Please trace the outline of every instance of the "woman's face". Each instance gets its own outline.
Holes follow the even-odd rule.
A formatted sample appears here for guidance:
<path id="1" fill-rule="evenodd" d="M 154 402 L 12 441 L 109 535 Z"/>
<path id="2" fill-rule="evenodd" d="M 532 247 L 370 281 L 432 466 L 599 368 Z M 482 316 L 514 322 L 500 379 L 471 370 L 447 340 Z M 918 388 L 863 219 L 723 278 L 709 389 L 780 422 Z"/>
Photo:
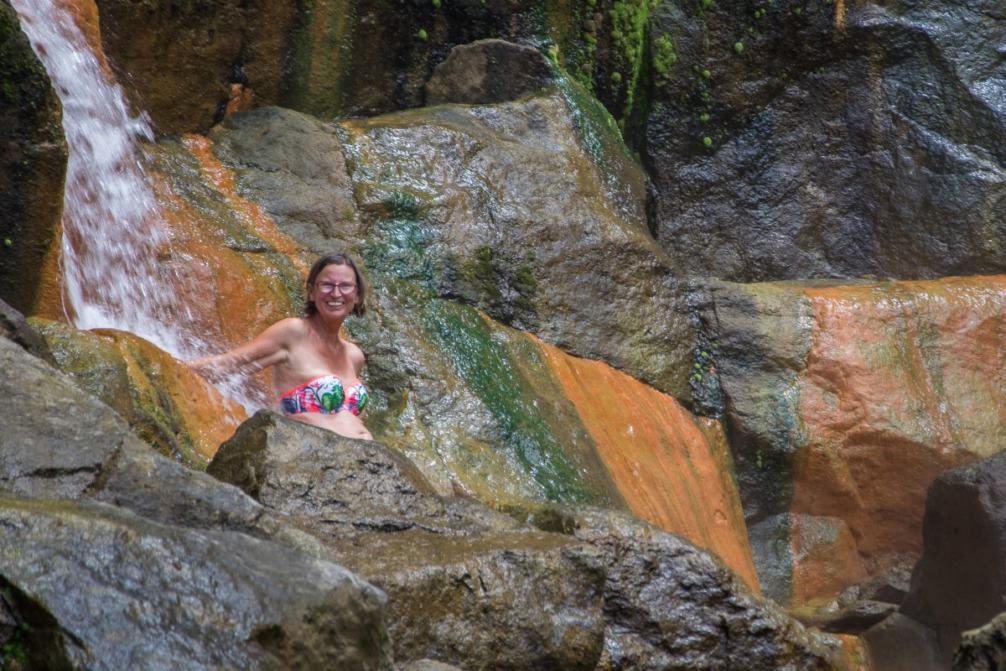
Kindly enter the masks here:
<path id="1" fill-rule="evenodd" d="M 315 280 L 313 286 L 309 289 L 308 300 L 313 302 L 319 314 L 324 317 L 332 317 L 345 318 L 351 314 L 358 300 L 356 280 L 354 271 L 349 265 L 332 265 L 325 266 Z"/>

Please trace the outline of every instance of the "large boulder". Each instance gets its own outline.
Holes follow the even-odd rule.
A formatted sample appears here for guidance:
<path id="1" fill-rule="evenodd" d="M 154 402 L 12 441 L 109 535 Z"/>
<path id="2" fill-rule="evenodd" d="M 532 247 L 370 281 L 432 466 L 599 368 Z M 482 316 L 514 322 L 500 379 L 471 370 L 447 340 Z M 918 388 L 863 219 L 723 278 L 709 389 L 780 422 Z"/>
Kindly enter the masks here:
<path id="1" fill-rule="evenodd" d="M 652 103 L 641 129 L 641 147 L 658 192 L 655 211 L 657 238 L 681 272 L 742 281 L 874 275 L 903 278 L 933 278 L 952 274 L 995 273 L 1004 271 L 1006 155 L 1002 138 L 1006 128 L 1000 48 L 1006 14 L 996 0 L 915 2 L 846 2 L 783 0 L 758 6 L 733 0 L 711 3 L 662 3 L 651 14 L 650 32 Z"/>
<path id="2" fill-rule="evenodd" d="M 924 543 L 923 555 L 913 574 L 911 589 L 902 607 L 902 612 L 939 632 L 939 641 L 943 659 L 948 665 L 963 631 L 981 626 L 1006 609 L 1006 502 L 1001 494 L 1006 488 L 1006 452 L 947 472 L 933 481 L 927 496 L 923 529 Z"/>
<path id="3" fill-rule="evenodd" d="M 262 412 L 247 422 L 216 456 L 208 471 L 240 485 L 270 509 L 294 514 L 328 542 L 337 560 L 389 593 L 389 624 L 398 660 L 427 656 L 468 669 L 567 668 L 615 669 L 682 668 L 699 662 L 715 669 L 831 668 L 843 654 L 836 639 L 809 633 L 768 600 L 754 595 L 719 562 L 682 540 L 622 513 L 584 508 L 515 508 L 515 516 L 542 529 L 534 532 L 469 501 L 436 497 L 413 466 L 385 446 L 342 437 Z"/>
<path id="4" fill-rule="evenodd" d="M 43 282 L 42 271 L 59 230 L 62 207 L 62 193 L 66 170 L 67 150 L 61 123 L 62 108 L 45 71 L 21 30 L 18 16 L 7 0 L 0 0 L 0 211 L 3 215 L 0 219 L 0 298 L 25 314 L 34 312 Z"/>
<path id="5" fill-rule="evenodd" d="M 601 592 L 604 576 L 595 554 L 563 537 L 516 529 L 515 522 L 469 500 L 439 498 L 408 460 L 378 443 L 352 440 L 268 413 L 260 413 L 244 424 L 220 450 L 207 471 L 243 488 L 270 510 L 291 514 L 329 543 L 335 560 L 382 588 L 389 596 L 389 627 L 397 659 L 435 658 L 470 669 L 593 668 L 602 645 Z"/>
<path id="6" fill-rule="evenodd" d="M 152 669 L 287 668 L 391 669 L 382 619 L 385 595 L 335 564 L 308 557 L 284 546 L 237 533 L 200 531 L 158 524 L 117 508 L 94 503 L 0 500 L 0 518 L 5 542 L 0 545 L 0 582 L 13 587 L 15 608 L 37 615 L 40 608 L 51 620 L 50 643 L 59 650 L 60 664 L 46 667 L 113 669 L 141 667 Z"/>
<path id="7" fill-rule="evenodd" d="M 551 508 L 524 513 L 529 520 L 544 529 L 566 533 L 601 550 L 607 570 L 604 594 L 606 630 L 604 655 L 598 666 L 599 670 L 631 669 L 636 670 L 683 668 L 772 670 L 779 669 L 827 669 L 840 667 L 843 653 L 837 639 L 807 629 L 786 615 L 774 602 L 749 592 L 718 560 L 672 534 L 668 534 L 622 513 L 588 508 Z"/>
<path id="8" fill-rule="evenodd" d="M 441 106 L 365 120 L 342 122 L 348 166 L 367 235 L 363 255 L 369 268 L 423 286 L 443 297 L 473 304 L 501 322 L 531 332 L 575 355 L 604 361 L 676 397 L 688 400 L 693 335 L 683 288 L 675 278 L 676 270 L 651 238 L 646 219 L 646 178 L 604 115 L 593 116 L 588 104 L 573 88 L 519 101 L 484 107 Z"/>
<path id="9" fill-rule="evenodd" d="M 855 543 L 842 543 L 844 558 L 833 563 L 854 567 L 860 561 L 868 576 L 921 554 L 922 513 L 928 484 L 944 470 L 996 453 L 1006 445 L 1006 423 L 998 409 L 1006 402 L 1006 371 L 993 343 L 1003 340 L 1006 277 L 992 276 L 921 282 L 865 283 L 843 286 L 810 283 L 712 284 L 702 309 L 703 337 L 713 355 L 705 370 L 711 398 L 719 389 L 734 457 L 741 497 L 750 528 L 784 512 L 843 522 Z M 780 564 L 767 543 L 758 543 L 754 554 L 759 570 L 790 573 L 789 584 L 775 593 L 788 594 L 794 605 L 811 598 L 836 596 L 845 586 L 842 580 L 800 588 L 800 568 Z M 773 538 L 791 547 L 785 553 L 793 559 L 803 555 L 798 536 L 784 534 Z M 852 570 L 845 579 L 860 582 L 864 576 Z M 764 582 L 780 586 L 776 576 Z"/>

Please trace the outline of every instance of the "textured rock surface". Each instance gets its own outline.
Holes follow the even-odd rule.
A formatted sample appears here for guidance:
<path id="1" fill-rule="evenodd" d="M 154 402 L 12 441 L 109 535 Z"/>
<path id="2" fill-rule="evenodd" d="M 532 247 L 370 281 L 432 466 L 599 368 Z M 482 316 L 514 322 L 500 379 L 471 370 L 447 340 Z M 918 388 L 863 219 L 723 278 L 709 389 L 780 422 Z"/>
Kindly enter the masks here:
<path id="1" fill-rule="evenodd" d="M 0 219 L 0 298 L 27 315 L 34 310 L 42 279 L 40 271 L 58 232 L 62 210 L 61 194 L 66 171 L 67 151 L 61 124 L 62 108 L 46 74 L 21 30 L 17 15 L 7 0 L 0 0 L 0 212 L 4 213 Z"/>
<path id="2" fill-rule="evenodd" d="M 955 652 L 952 667 L 953 671 L 994 671 L 1006 666 L 1006 613 L 997 616 L 980 628 L 964 632 L 961 643 Z"/>
<path id="3" fill-rule="evenodd" d="M 664 3 L 654 11 L 651 24 L 653 101 L 645 125 L 644 154 L 657 188 L 656 229 L 661 243 L 681 271 L 742 281 L 874 275 L 904 278 L 930 278 L 953 274 L 998 273 L 1004 270 L 1006 158 L 1001 140 L 1006 124 L 1002 101 L 1006 78 L 1000 54 L 1006 16 L 996 0 L 863 3 L 787 0 L 757 7 L 737 1 L 683 5 Z"/>
<path id="4" fill-rule="evenodd" d="M 30 324 L 26 320 L 24 315 L 0 299 L 0 336 L 22 347 L 27 351 L 50 364 L 56 363 L 44 337 Z"/>
<path id="5" fill-rule="evenodd" d="M 1005 404 L 1006 375 L 999 349 L 1006 336 L 1003 276 L 844 286 L 769 284 L 713 286 L 710 304 L 704 311 L 707 341 L 717 346 L 713 367 L 722 391 L 742 499 L 749 525 L 781 512 L 840 518 L 847 524 L 869 574 L 921 553 L 920 533 L 925 490 L 939 472 L 1003 449 L 1006 427 L 999 409 Z M 756 555 L 756 564 L 768 566 L 773 559 Z"/>
<path id="6" fill-rule="evenodd" d="M 610 118 L 592 117 L 586 107 L 569 104 L 574 95 L 555 93 L 518 102 L 476 108 L 440 107 L 340 124 L 346 135 L 347 160 L 368 238 L 362 252 L 369 268 L 427 287 L 441 296 L 474 304 L 499 321 L 531 332 L 575 355 L 603 360 L 679 398 L 687 398 L 692 336 L 683 289 L 647 230 L 645 177 L 608 126 Z"/>
<path id="7" fill-rule="evenodd" d="M 0 547 L 2 578 L 55 618 L 66 662 L 74 668 L 121 669 L 141 665 L 148 669 L 291 668 L 390 669 L 382 625 L 383 593 L 332 563 L 311 559 L 283 546 L 233 533 L 198 531 L 164 526 L 103 504 L 2 500 L 0 514 L 5 541 Z"/>
<path id="8" fill-rule="evenodd" d="M 53 349 L 58 368 L 69 375 L 82 388 L 113 408 L 138 436 L 168 457 L 198 468 L 205 467 L 221 442 L 227 439 L 247 416 L 242 407 L 224 397 L 195 373 L 153 345 L 131 334 L 116 331 L 80 332 L 68 326 L 54 322 L 35 321 Z"/>
<path id="9" fill-rule="evenodd" d="M 250 113 L 230 115 L 214 136 L 214 153 L 235 172 L 242 193 L 247 194 L 270 215 L 279 227 L 312 253 L 320 255 L 333 249 L 356 250 L 363 236 L 340 141 L 334 126 L 291 110 L 269 106 Z"/>
<path id="10" fill-rule="evenodd" d="M 496 39 L 488 39 L 454 47 L 446 59 L 436 67 L 425 88 L 427 106 L 448 103 L 473 104 L 488 104 L 514 100 L 539 91 L 553 82 L 552 69 L 545 57 L 536 49 Z"/>
<path id="11" fill-rule="evenodd" d="M 1001 493 L 1006 490 L 1006 452 L 944 473 L 932 483 L 927 496 L 923 529 L 924 541 L 923 555 L 913 574 L 911 589 L 901 611 L 939 631 L 943 658 L 948 663 L 963 630 L 979 627 L 1006 609 L 1006 506 Z"/>
<path id="12" fill-rule="evenodd" d="M 593 668 L 602 644 L 601 595 L 604 573 L 595 555 L 563 537 L 517 530 L 513 519 L 500 516 L 469 500 L 439 498 L 407 459 L 376 443 L 341 438 L 329 432 L 266 413 L 258 413 L 218 453 L 208 472 L 240 486 L 271 510 L 294 514 L 328 541 L 335 559 L 385 590 L 389 597 L 389 628 L 398 659 L 429 657 L 460 665 L 466 669 Z"/>
<path id="13" fill-rule="evenodd" d="M 530 520 L 550 530 L 564 531 L 602 551 L 608 574 L 605 589 L 606 651 L 597 669 L 652 669 L 685 668 L 773 670 L 783 668 L 806 669 L 829 669 L 841 655 L 837 639 L 808 631 L 769 600 L 752 594 L 717 560 L 680 539 L 621 513 L 584 508 L 535 511 Z"/>
<path id="14" fill-rule="evenodd" d="M 291 3 L 269 1 L 250 3 L 233 0 L 218 2 L 132 2 L 128 0 L 96 0 L 100 14 L 102 42 L 109 59 L 117 70 L 128 73 L 134 101 L 139 108 L 149 112 L 157 130 L 162 133 L 171 134 L 208 128 L 223 115 L 234 85 L 249 87 L 258 100 L 274 104 L 280 96 L 288 46 L 287 39 L 295 20 L 295 8 Z"/>

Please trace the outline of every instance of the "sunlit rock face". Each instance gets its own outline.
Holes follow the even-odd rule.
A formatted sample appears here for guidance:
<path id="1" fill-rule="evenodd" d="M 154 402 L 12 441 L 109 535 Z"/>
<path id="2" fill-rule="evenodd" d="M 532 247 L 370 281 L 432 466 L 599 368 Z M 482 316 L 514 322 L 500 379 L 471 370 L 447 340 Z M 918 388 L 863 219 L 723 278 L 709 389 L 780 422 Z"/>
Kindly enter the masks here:
<path id="1" fill-rule="evenodd" d="M 571 101 L 575 93 L 559 93 L 496 106 L 474 107 L 442 106 L 340 124 L 346 134 L 347 161 L 367 233 L 363 253 L 369 267 L 420 284 L 444 297 L 476 305 L 497 320 L 531 332 L 575 355 L 603 360 L 679 398 L 687 398 L 692 336 L 683 294 L 672 267 L 647 231 L 645 212 L 645 177 L 619 144 L 607 118 Z"/>
<path id="2" fill-rule="evenodd" d="M 44 279 L 39 271 L 45 265 L 54 241 L 58 241 L 62 201 L 56 194 L 61 194 L 66 171 L 67 150 L 61 125 L 61 106 L 46 74 L 20 28 L 18 17 L 8 0 L 1 0 L 0 5 L 0 146 L 0 240 L 0 298 L 26 314 L 32 312 L 43 299 Z"/>
<path id="3" fill-rule="evenodd" d="M 1000 350 L 1006 334 L 1006 280 L 1001 275 L 922 282 L 899 282 L 832 287 L 791 284 L 713 286 L 710 306 L 704 314 L 711 338 L 718 346 L 715 367 L 722 387 L 742 497 L 750 525 L 783 511 L 842 521 L 855 541 L 855 549 L 870 574 L 921 550 L 921 522 L 926 489 L 934 477 L 948 468 L 1000 451 L 1006 442 L 1006 419 L 1002 412 L 1006 398 L 1006 366 Z M 824 596 L 838 586 L 796 590 L 795 599 Z"/>
<path id="4" fill-rule="evenodd" d="M 194 468 L 204 468 L 218 448 L 247 416 L 243 408 L 233 401 L 225 398 L 214 388 L 180 362 L 153 345 L 132 334 L 116 331 L 80 332 L 60 323 L 35 320 L 34 324 L 44 335 L 59 368 L 73 378 L 78 385 L 110 406 L 128 423 L 133 431 L 163 454 Z"/>
<path id="5" fill-rule="evenodd" d="M 846 2 L 787 0 L 756 6 L 741 2 L 663 3 L 653 12 L 651 27 L 653 96 L 641 149 L 657 187 L 656 230 L 662 245 L 683 272 L 741 281 L 834 277 L 932 278 L 949 275 L 1002 272 L 1006 265 L 1006 179 L 1004 146 L 1006 73 L 1000 59 L 1005 10 L 996 0 L 916 2 Z"/>
<path id="6" fill-rule="evenodd" d="M 119 72 L 128 72 L 133 103 L 148 112 L 158 132 L 170 134 L 207 129 L 222 116 L 232 95 L 232 85 L 247 87 L 259 98 L 268 103 L 277 102 L 280 92 L 288 44 L 287 38 L 294 21 L 295 6 L 286 2 L 263 2 L 249 3 L 232 0 L 221 2 L 131 2 L 127 0 L 97 0 L 100 17 L 102 41 L 109 58 Z"/>

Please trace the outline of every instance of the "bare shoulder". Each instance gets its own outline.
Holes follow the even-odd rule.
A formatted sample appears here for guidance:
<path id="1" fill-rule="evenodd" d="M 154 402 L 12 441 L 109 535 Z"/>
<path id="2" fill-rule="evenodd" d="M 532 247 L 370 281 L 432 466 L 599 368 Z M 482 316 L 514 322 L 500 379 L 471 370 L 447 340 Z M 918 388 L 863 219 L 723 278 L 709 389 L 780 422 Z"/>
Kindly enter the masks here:
<path id="1" fill-rule="evenodd" d="M 354 343 L 347 341 L 345 341 L 346 352 L 356 371 L 358 373 L 365 363 L 366 358 L 362 349 Z"/>

